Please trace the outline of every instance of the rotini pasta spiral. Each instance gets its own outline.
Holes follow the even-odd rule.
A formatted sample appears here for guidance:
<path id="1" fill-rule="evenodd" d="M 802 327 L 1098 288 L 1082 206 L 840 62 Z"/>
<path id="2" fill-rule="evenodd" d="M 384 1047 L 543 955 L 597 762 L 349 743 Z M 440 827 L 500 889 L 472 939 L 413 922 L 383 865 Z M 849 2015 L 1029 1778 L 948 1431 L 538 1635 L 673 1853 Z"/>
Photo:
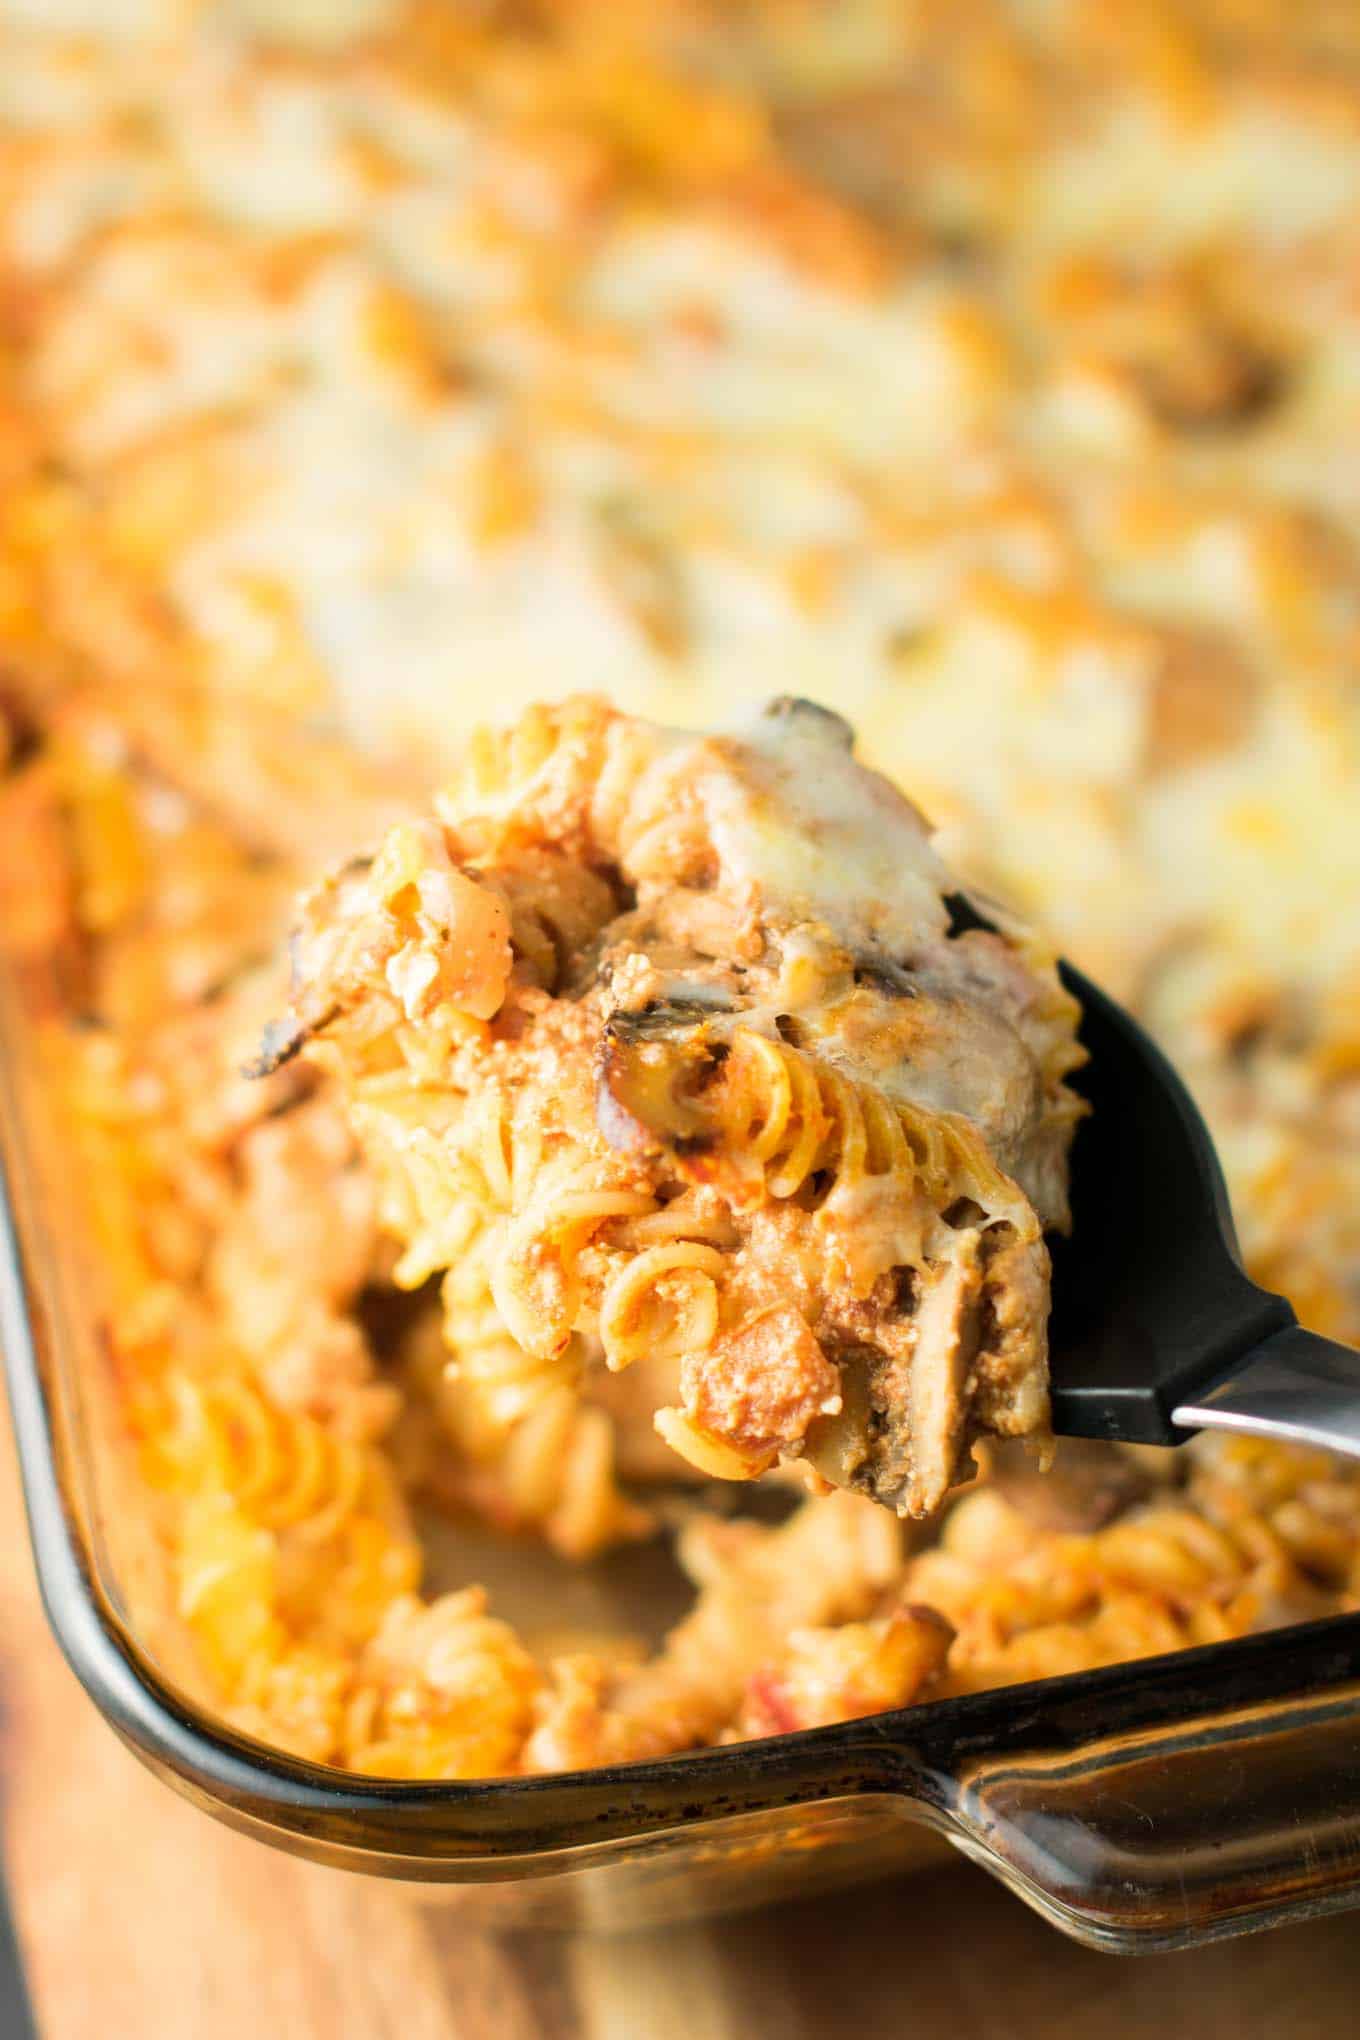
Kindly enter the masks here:
<path id="1" fill-rule="evenodd" d="M 959 1631 L 951 1656 L 951 1675 L 958 1685 L 998 1683 L 1215 1641 L 1281 1620 L 1302 1619 L 1320 1608 L 1319 1598 L 1282 1539 L 1261 1516 L 1242 1516 L 1231 1528 L 1213 1523 L 1175 1497 L 1140 1508 L 1089 1534 L 1055 1534 L 1040 1529 L 994 1493 L 983 1490 L 956 1506 L 938 1546 L 908 1566 L 906 1591 L 940 1609 Z"/>
<path id="2" fill-rule="evenodd" d="M 400 1360 L 408 1401 L 404 1462 L 407 1479 L 450 1507 L 470 1512 L 503 1529 L 538 1531 L 556 1549 L 573 1558 L 587 1558 L 614 1545 L 651 1533 L 655 1520 L 622 1492 L 617 1475 L 615 1425 L 606 1412 L 580 1399 L 564 1382 L 506 1412 L 506 1401 L 451 1358 L 439 1317 L 425 1312 L 407 1335 Z"/>
<path id="3" fill-rule="evenodd" d="M 414 1597 L 394 1599 L 362 1661 L 344 1720 L 344 1760 L 356 1771 L 391 1777 L 483 1777 L 513 1769 L 531 1725 L 533 1701 L 541 1681 L 537 1668 L 508 1625 L 488 1615 L 484 1592 L 475 1586 L 422 1605 Z"/>
<path id="4" fill-rule="evenodd" d="M 483 1240 L 480 1251 L 471 1254 L 445 1276 L 442 1287 L 446 1366 L 451 1377 L 475 1393 L 494 1421 L 503 1427 L 524 1414 L 534 1403 L 558 1387 L 572 1387 L 583 1365 L 580 1349 L 570 1338 L 550 1352 L 528 1349 L 513 1336 L 514 1315 L 507 1315 L 496 1289 L 489 1244 Z"/>
<path id="5" fill-rule="evenodd" d="M 1304 1576 L 1322 1588 L 1355 1593 L 1360 1586 L 1360 1568 L 1352 1531 L 1360 1505 L 1360 1469 L 1320 1451 L 1280 1447 L 1269 1441 L 1246 1437 L 1200 1437 L 1186 1450 L 1190 1468 L 1185 1492 L 1195 1510 L 1234 1535 L 1242 1524 L 1266 1524 Z"/>
<path id="6" fill-rule="evenodd" d="M 718 1248 L 699 1242 L 679 1240 L 644 1248 L 627 1261 L 606 1287 L 600 1310 L 599 1332 L 607 1364 L 621 1368 L 645 1351 L 657 1357 L 676 1357 L 706 1351 L 713 1343 L 719 1324 L 719 1282 L 725 1273 L 726 1257 Z"/>
<path id="7" fill-rule="evenodd" d="M 1021 1239 L 1036 1238 L 1039 1228 L 1032 1206 L 996 1167 L 973 1126 L 951 1114 L 931 1112 L 846 1075 L 782 1041 L 739 1026 L 731 1035 L 717 1090 L 723 1149 L 740 1166 L 756 1166 L 771 1197 L 788 1199 L 814 1188 L 821 1205 L 852 1197 L 874 1180 L 905 1189 L 918 1186 L 928 1208 L 938 1215 L 965 1199 L 978 1205 L 986 1218 L 1006 1221 Z"/>
<path id="8" fill-rule="evenodd" d="M 525 852 L 497 867 L 496 886 L 509 911 L 513 952 L 527 975 L 545 990 L 556 994 L 567 988 L 582 956 L 619 910 L 619 893 L 602 872 L 554 851 Z"/>
<path id="9" fill-rule="evenodd" d="M 597 719 L 578 702 L 559 704 L 535 704 L 511 724 L 498 728 L 482 724 L 472 732 L 465 747 L 460 772 L 437 805 L 442 813 L 508 819 L 532 803 L 538 781 L 570 752 L 580 753 L 580 770 L 588 771 L 599 755 Z"/>
<path id="10" fill-rule="evenodd" d="M 409 1591 L 419 1574 L 419 1557 L 390 1470 L 369 1448 L 340 1438 L 305 1416 L 276 1409 L 244 1376 L 221 1366 L 206 1380 L 174 1373 L 165 1384 L 176 1427 L 162 1443 L 161 1463 L 184 1502 L 177 1553 L 180 1611 L 217 1673 L 246 1703 L 264 1665 L 281 1661 L 299 1645 L 342 1651 L 367 1636 L 396 1591 Z"/>
<path id="11" fill-rule="evenodd" d="M 179 1422 L 170 1454 L 192 1470 L 193 1484 L 227 1493 L 252 1520 L 271 1530 L 289 1530 L 305 1542 L 318 1543 L 330 1536 L 359 1503 L 371 1471 L 362 1448 L 302 1416 L 284 1414 L 241 1376 L 227 1374 L 204 1383 L 180 1374 L 168 1384 Z"/>

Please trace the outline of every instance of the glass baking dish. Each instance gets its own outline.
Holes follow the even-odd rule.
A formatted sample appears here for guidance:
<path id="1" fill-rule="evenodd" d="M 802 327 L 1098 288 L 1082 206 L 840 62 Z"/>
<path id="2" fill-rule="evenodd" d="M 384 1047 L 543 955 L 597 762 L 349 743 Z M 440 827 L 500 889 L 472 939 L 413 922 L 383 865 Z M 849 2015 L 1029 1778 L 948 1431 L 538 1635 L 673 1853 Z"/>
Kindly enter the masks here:
<path id="1" fill-rule="evenodd" d="M 491 1918 L 554 1924 L 630 1925 L 734 1906 L 914 1864 L 951 1843 L 1077 1940 L 1116 1951 L 1179 1947 L 1355 1903 L 1360 1899 L 1360 1614 L 1163 1657 L 920 1706 L 828 1728 L 606 1770 L 478 1783 L 370 1781 L 275 1752 L 214 1721 L 185 1693 L 184 1656 L 117 1423 L 115 1394 L 57 1127 L 41 1078 L 41 987 L 14 970 L 0 980 L 0 1326 L 37 1571 L 51 1623 L 73 1669 L 118 1735 L 165 1781 L 232 1826 L 299 1855 L 375 1876 L 408 1879 Z"/>

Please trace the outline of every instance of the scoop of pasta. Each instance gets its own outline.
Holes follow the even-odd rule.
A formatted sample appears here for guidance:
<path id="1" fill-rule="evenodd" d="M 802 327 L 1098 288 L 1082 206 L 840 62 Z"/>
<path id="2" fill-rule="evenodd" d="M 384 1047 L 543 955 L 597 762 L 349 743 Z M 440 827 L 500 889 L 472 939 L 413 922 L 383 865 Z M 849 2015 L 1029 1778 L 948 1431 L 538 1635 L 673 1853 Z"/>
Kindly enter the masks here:
<path id="1" fill-rule="evenodd" d="M 849 727 L 815 705 L 782 698 L 740 734 L 693 735 L 657 728 L 580 697 L 473 740 L 459 782 L 304 899 L 293 941 L 293 1005 L 264 1042 L 261 1070 L 301 1050 L 333 1070 L 380 1184 L 385 1222 L 400 1243 L 399 1283 L 441 1278 L 451 1370 L 505 1424 L 588 1367 L 670 1361 L 675 1392 L 655 1421 L 668 1445 L 708 1475 L 746 1479 L 792 1458 L 913 1516 L 930 1512 L 968 1468 L 977 1435 L 1047 1435 L 1048 1228 L 1065 1225 L 1076 1015 L 1046 951 L 999 909 L 970 914 L 911 803 L 854 759 Z"/>

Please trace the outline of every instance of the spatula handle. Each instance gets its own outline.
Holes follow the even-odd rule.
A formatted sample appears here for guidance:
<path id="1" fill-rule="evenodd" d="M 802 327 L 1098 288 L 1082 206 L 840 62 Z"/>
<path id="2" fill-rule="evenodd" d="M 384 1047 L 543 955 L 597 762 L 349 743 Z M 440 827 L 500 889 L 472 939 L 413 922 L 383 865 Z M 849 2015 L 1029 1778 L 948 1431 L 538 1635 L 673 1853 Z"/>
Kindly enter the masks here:
<path id="1" fill-rule="evenodd" d="M 1218 1384 L 1193 1402 L 1175 1408 L 1171 1418 L 1178 1427 L 1219 1429 L 1271 1438 L 1360 1457 L 1360 1352 L 1291 1324 L 1273 1333 L 1238 1362 Z"/>

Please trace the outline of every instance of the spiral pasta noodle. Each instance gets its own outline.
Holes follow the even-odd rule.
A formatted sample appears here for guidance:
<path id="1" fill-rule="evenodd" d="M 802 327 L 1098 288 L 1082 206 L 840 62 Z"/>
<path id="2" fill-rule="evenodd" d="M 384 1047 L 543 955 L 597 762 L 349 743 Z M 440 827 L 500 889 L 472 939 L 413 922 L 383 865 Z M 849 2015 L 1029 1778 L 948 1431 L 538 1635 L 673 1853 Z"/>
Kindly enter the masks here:
<path id="1" fill-rule="evenodd" d="M 823 1203 L 854 1193 L 875 1179 L 906 1187 L 918 1185 L 931 1210 L 938 1214 L 960 1198 L 976 1201 L 988 1217 L 1006 1220 L 1021 1238 L 1035 1238 L 1038 1228 L 1032 1208 L 995 1166 L 973 1128 L 955 1116 L 927 1111 L 848 1076 L 779 1040 L 739 1027 L 732 1035 L 722 1073 L 722 1134 L 738 1160 L 755 1163 L 772 1198 L 794 1198 L 822 1174 L 830 1180 L 818 1192 Z"/>
<path id="2" fill-rule="evenodd" d="M 528 1397 L 499 1394 L 451 1355 L 439 1314 L 424 1313 L 404 1342 L 401 1365 L 408 1402 L 405 1467 L 406 1479 L 451 1508 L 466 1510 L 505 1529 L 538 1532 L 554 1549 L 581 1560 L 655 1531 L 654 1517 L 624 1493 L 619 1480 L 615 1426 L 607 1414 L 580 1397 L 565 1381 Z"/>
<path id="3" fill-rule="evenodd" d="M 599 1329 L 606 1362 L 613 1367 L 626 1366 L 646 1352 L 670 1358 L 709 1349 L 720 1325 L 718 1283 L 725 1271 L 725 1256 L 719 1249 L 701 1242 L 678 1240 L 646 1247 L 631 1257 L 608 1283 L 601 1303 Z"/>
<path id="4" fill-rule="evenodd" d="M 513 1769 L 532 1722 L 532 1703 L 540 1681 L 537 1668 L 508 1625 L 487 1613 L 485 1593 L 475 1586 L 422 1605 L 412 1597 L 394 1599 L 362 1660 L 344 1715 L 344 1760 L 355 1770 L 386 1777 L 483 1777 Z"/>
<path id="5" fill-rule="evenodd" d="M 1322 1606 L 1313 1583 L 1272 1525 L 1259 1514 L 1243 1514 L 1230 1525 L 1216 1523 L 1185 1503 L 1178 1493 L 1135 1509 L 1092 1533 L 1055 1535 L 1040 1529 L 998 1496 L 983 1490 L 959 1505 L 946 1523 L 940 1545 L 909 1564 L 905 1590 L 939 1609 L 958 1631 L 951 1654 L 951 1677 L 961 1686 L 990 1685 L 1226 1639 L 1281 1620 L 1302 1619 Z"/>
<path id="6" fill-rule="evenodd" d="M 182 1465 L 192 1469 L 193 1481 L 226 1492 L 253 1521 L 270 1530 L 286 1530 L 309 1544 L 329 1538 L 360 1502 L 370 1473 L 362 1448 L 304 1417 L 285 1414 L 238 1374 L 204 1382 L 178 1375 L 170 1384 L 178 1428 L 170 1452 Z"/>

